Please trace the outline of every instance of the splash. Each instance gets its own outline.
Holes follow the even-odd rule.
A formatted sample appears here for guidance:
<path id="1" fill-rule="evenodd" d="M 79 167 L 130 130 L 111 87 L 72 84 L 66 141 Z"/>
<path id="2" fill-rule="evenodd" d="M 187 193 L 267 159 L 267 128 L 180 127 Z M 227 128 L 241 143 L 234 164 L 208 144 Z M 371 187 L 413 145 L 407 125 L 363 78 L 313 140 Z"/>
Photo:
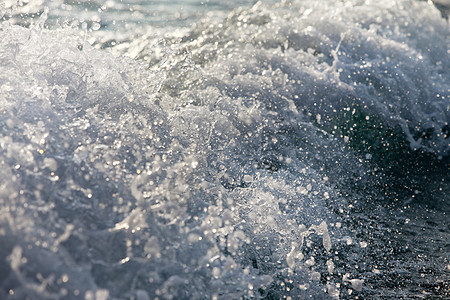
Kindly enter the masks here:
<path id="1" fill-rule="evenodd" d="M 0 299 L 105 299 L 112 298 L 213 299 L 301 297 L 328 298 L 381 295 L 371 289 L 377 275 L 376 247 L 382 241 L 366 228 L 378 212 L 360 216 L 353 209 L 362 198 L 382 201 L 390 178 L 383 159 L 379 149 L 399 144 L 397 161 L 410 161 L 416 148 L 436 163 L 448 157 L 448 46 L 441 40 L 448 32 L 448 23 L 433 5 L 417 1 L 284 2 L 271 6 L 259 3 L 250 8 L 239 8 L 222 19 L 205 18 L 192 28 L 155 38 L 146 36 L 118 39 L 116 45 L 102 43 L 101 37 L 91 45 L 90 36 L 111 35 L 96 24 L 49 29 L 45 25 L 51 11 L 45 10 L 29 29 L 5 20 L 0 26 L 0 239 Z M 382 222 L 369 228 L 382 228 Z"/>

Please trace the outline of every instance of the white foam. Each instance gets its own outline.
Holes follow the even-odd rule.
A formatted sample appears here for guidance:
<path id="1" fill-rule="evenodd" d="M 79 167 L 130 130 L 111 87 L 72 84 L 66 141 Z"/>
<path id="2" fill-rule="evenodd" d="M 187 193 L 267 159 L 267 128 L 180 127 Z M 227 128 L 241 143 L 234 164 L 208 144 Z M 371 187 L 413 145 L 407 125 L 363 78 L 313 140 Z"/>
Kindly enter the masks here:
<path id="1" fill-rule="evenodd" d="M 17 297 L 54 298 L 66 296 L 103 299 L 114 297 L 210 298 L 219 295 L 225 298 L 264 297 L 271 291 L 280 295 L 324 297 L 324 289 L 333 297 L 340 296 L 340 286 L 348 282 L 357 293 L 363 291 L 363 279 L 319 279 L 348 271 L 330 256 L 338 253 L 343 259 L 356 260 L 339 247 L 358 245 L 340 220 L 349 200 L 339 194 L 339 184 L 346 180 L 365 180 L 369 167 L 348 148 L 349 139 L 333 133 L 334 124 L 351 118 L 357 105 L 370 117 L 365 120 L 380 120 L 392 127 L 400 126 L 413 147 L 421 147 L 435 154 L 448 155 L 448 141 L 440 131 L 448 124 L 448 45 L 444 41 L 449 25 L 432 5 L 411 1 L 355 1 L 321 1 L 283 2 L 274 6 L 258 4 L 252 8 L 236 10 L 223 20 L 206 18 L 188 32 L 167 33 L 163 43 L 141 38 L 113 48 L 113 52 L 143 59 L 132 60 L 90 47 L 87 24 L 83 33 L 73 29 L 45 29 L 46 11 L 31 29 L 2 22 L 0 29 L 0 125 L 0 134 L 0 225 L 3 257 L 9 257 L 5 278 L 18 283 L 11 289 Z M 291 290 L 280 278 L 287 278 L 298 284 Z M 97 36 L 104 34 L 99 23 L 92 23 Z M 434 131 L 419 139 L 416 134 L 432 127 Z M 334 242 L 346 236 L 347 246 Z"/>

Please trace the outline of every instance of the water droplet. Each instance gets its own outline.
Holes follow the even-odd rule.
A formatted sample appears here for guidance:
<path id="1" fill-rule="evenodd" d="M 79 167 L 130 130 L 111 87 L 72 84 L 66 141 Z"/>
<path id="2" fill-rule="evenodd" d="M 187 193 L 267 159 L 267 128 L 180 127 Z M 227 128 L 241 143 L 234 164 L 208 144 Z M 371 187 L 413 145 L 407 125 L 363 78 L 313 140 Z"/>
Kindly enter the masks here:
<path id="1" fill-rule="evenodd" d="M 99 23 L 95 22 L 93 22 L 91 27 L 92 29 L 92 30 L 96 31 L 100 29 L 101 27 L 101 25 Z"/>

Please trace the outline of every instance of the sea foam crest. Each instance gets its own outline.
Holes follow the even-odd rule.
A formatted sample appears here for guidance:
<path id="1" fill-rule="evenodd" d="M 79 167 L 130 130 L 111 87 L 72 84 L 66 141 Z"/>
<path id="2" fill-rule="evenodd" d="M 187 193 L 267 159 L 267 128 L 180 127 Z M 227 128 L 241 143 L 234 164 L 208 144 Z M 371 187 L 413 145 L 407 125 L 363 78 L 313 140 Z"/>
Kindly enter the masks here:
<path id="1" fill-rule="evenodd" d="M 374 130 L 383 131 L 388 127 L 400 132 L 414 150 L 420 149 L 439 155 L 448 155 L 449 110 L 448 73 L 449 68 L 448 51 L 448 21 L 440 16 L 440 12 L 429 2 L 409 1 L 321 1 L 283 2 L 274 6 L 266 6 L 259 3 L 250 9 L 236 10 L 223 20 L 206 18 L 196 26 L 178 42 L 179 37 L 173 40 L 181 48 L 189 51 L 204 77 L 201 87 L 213 86 L 235 98 L 257 99 L 258 103 L 270 107 L 281 107 L 279 102 L 288 101 L 295 110 L 307 113 L 321 127 L 333 134 L 340 130 L 343 136 L 352 135 L 346 128 L 356 111 L 368 117 Z M 169 91 L 180 94 L 183 90 L 188 97 L 197 89 L 195 77 L 187 76 L 189 84 L 185 85 L 179 81 L 179 72 L 173 72 L 166 85 Z M 139 43 L 139 49 L 129 44 L 128 52 L 136 57 L 151 58 L 146 47 Z M 202 103 L 210 101 L 209 95 L 204 95 Z"/>
<path id="2" fill-rule="evenodd" d="M 259 297 L 270 293 L 321 294 L 321 283 L 317 282 L 306 291 L 297 287 L 279 288 L 280 280 L 274 275 L 286 273 L 297 281 L 307 283 L 321 267 L 310 257 L 306 264 L 299 258 L 292 270 L 286 261 L 292 243 L 300 242 L 306 225 L 312 230 L 307 236 L 323 235 L 324 243 L 309 241 L 309 249 L 332 249 L 326 221 L 338 218 L 328 211 L 323 193 L 326 189 L 335 201 L 339 199 L 311 164 L 288 158 L 289 150 L 276 152 L 279 117 L 257 104 L 247 105 L 244 99 L 236 101 L 213 86 L 205 89 L 209 96 L 204 106 L 185 105 L 186 97 L 161 89 L 154 71 L 149 70 L 140 62 L 128 61 L 94 49 L 70 29 L 48 30 L 44 28 L 45 12 L 37 25 L 29 29 L 4 22 L 0 29 L 1 135 L 2 189 L 1 210 L 2 270 L 2 298 L 53 298 L 96 299 L 157 296 L 164 298 Z M 322 144 L 322 133 L 293 114 L 288 123 L 304 129 L 305 147 L 317 148 L 308 141 Z M 300 166 L 306 171 L 300 178 L 291 172 Z M 166 110 L 171 101 L 176 108 L 181 103 L 184 109 Z M 282 171 L 289 164 L 292 171 Z"/>
<path id="3" fill-rule="evenodd" d="M 35 27 L 28 29 L 3 22 L 0 29 L 1 179 L 0 222 L 2 298 L 140 298 L 246 298 L 294 296 L 337 297 L 349 284 L 357 293 L 365 288 L 353 267 L 360 257 L 351 256 L 337 243 L 347 230 L 337 225 L 348 204 L 337 187 L 346 182 L 370 182 L 366 165 L 347 146 L 349 130 L 344 124 L 357 112 L 385 126 L 400 127 L 411 144 L 437 154 L 448 154 L 448 99 L 448 47 L 441 41 L 449 26 L 429 4 L 409 1 L 360 2 L 304 1 L 300 3 L 283 2 L 270 8 L 259 3 L 252 8 L 237 10 L 221 21 L 204 20 L 182 38 L 169 39 L 162 52 L 163 63 L 149 51 L 156 42 L 141 40 L 141 50 L 121 48 L 144 58 L 133 62 L 92 48 L 83 35 L 68 29 L 44 30 L 45 13 Z"/>

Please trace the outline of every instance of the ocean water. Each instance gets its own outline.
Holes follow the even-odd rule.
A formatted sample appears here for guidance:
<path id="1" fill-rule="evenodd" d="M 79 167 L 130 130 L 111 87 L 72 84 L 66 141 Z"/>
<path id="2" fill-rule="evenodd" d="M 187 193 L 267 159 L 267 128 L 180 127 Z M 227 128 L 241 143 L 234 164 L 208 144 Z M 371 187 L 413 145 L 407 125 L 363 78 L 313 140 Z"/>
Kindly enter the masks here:
<path id="1" fill-rule="evenodd" d="M 449 184 L 450 78 L 448 1 L 386 0 L 225 1 L 63 0 L 5 0 L 0 6 L 0 299 L 444 299 L 450 297 L 450 189 Z"/>

